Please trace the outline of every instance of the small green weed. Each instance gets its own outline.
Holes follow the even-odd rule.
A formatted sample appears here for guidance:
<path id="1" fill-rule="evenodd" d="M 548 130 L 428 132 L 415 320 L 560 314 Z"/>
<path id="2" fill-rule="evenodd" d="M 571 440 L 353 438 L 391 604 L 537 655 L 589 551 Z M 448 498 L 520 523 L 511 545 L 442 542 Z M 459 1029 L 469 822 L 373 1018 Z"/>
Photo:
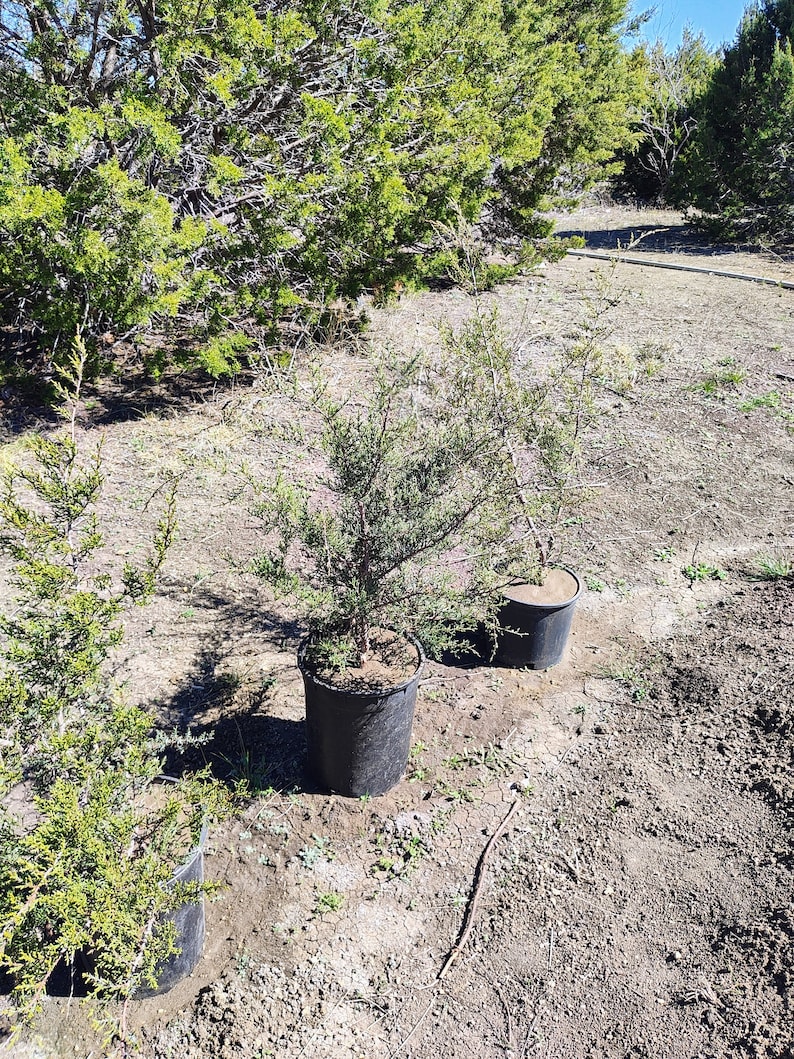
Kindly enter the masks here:
<path id="1" fill-rule="evenodd" d="M 775 391 L 771 391 L 765 394 L 757 395 L 742 402 L 738 405 L 738 409 L 743 412 L 748 412 L 760 408 L 770 408 L 774 410 L 780 410 L 782 403 L 780 392 Z"/>
<path id="2" fill-rule="evenodd" d="M 478 802 L 478 797 L 467 785 L 458 786 L 454 786 L 442 780 L 436 784 L 437 791 L 454 804 L 473 803 Z"/>
<path id="3" fill-rule="evenodd" d="M 235 969 L 238 976 L 242 978 L 246 978 L 251 964 L 251 955 L 245 948 L 237 951 L 235 958 Z"/>
<path id="4" fill-rule="evenodd" d="M 304 848 L 299 851 L 297 855 L 302 864 L 308 868 L 313 867 L 322 860 L 330 861 L 334 859 L 335 854 L 330 845 L 329 840 L 315 834 L 312 834 L 313 845 Z"/>
<path id="5" fill-rule="evenodd" d="M 708 396 L 721 397 L 724 390 L 735 390 L 746 378 L 746 371 L 731 357 L 721 359 L 718 363 L 718 367 L 705 376 L 701 381 L 692 385 L 690 390 L 702 392 Z"/>
<path id="6" fill-rule="evenodd" d="M 387 874 L 390 878 L 406 874 L 415 868 L 424 855 L 430 851 L 428 844 L 423 836 L 406 831 L 388 833 L 384 831 L 378 834 L 375 841 L 378 858 L 373 866 L 373 872 Z"/>
<path id="7" fill-rule="evenodd" d="M 344 898 L 342 894 L 336 891 L 330 891 L 328 892 L 320 893 L 317 897 L 315 905 L 315 913 L 320 915 L 326 912 L 335 912 L 340 910 L 344 902 Z"/>
<path id="8" fill-rule="evenodd" d="M 421 756 L 427 749 L 424 743 L 420 741 L 412 746 L 409 755 L 409 765 L 407 775 L 409 782 L 421 782 L 425 780 L 429 773 L 429 769 L 425 766 L 421 760 Z"/>
<path id="9" fill-rule="evenodd" d="M 498 744 L 489 743 L 478 747 L 468 747 L 450 754 L 441 761 L 432 779 L 433 789 L 454 804 L 471 803 L 477 802 L 481 796 L 478 792 L 488 785 L 494 776 L 505 776 L 519 769 L 525 770 L 526 764 L 521 753 Z M 456 776 L 443 776 L 445 771 Z M 428 770 L 421 770 L 423 779 Z M 415 771 L 411 778 L 418 778 Z"/>
<path id="10" fill-rule="evenodd" d="M 645 701 L 650 695 L 652 688 L 652 684 L 649 676 L 636 661 L 629 661 L 618 667 L 605 669 L 603 673 L 605 677 L 617 681 L 628 691 L 633 702 L 637 703 Z"/>
<path id="11" fill-rule="evenodd" d="M 525 762 L 520 752 L 511 748 L 499 744 L 489 743 L 479 747 L 470 747 L 459 755 L 460 767 L 464 765 L 473 768 L 483 769 L 488 773 L 501 776 L 509 774 L 517 769 L 525 767 Z"/>
<path id="12" fill-rule="evenodd" d="M 595 592 L 603 592 L 606 587 L 605 582 L 593 575 L 585 575 L 585 583 L 588 589 L 589 590 Z"/>
<path id="13" fill-rule="evenodd" d="M 696 564 L 690 564 L 682 568 L 682 572 L 691 584 L 713 580 L 724 581 L 727 577 L 727 572 L 721 568 L 705 563 L 701 562 Z"/>
<path id="14" fill-rule="evenodd" d="M 663 363 L 657 347 L 647 344 L 636 350 L 627 345 L 619 344 L 609 348 L 604 349 L 598 381 L 608 389 L 620 395 L 625 395 L 633 391 L 639 382 L 653 377 L 660 369 Z"/>
<path id="15" fill-rule="evenodd" d="M 443 833 L 447 828 L 449 824 L 453 810 L 452 806 L 447 806 L 436 809 L 431 818 L 430 827 L 432 834 L 437 835 Z"/>
<path id="16" fill-rule="evenodd" d="M 646 342 L 639 347 L 637 351 L 637 359 L 647 377 L 651 378 L 659 372 L 663 366 L 665 356 L 669 351 L 667 346 L 662 343 Z"/>

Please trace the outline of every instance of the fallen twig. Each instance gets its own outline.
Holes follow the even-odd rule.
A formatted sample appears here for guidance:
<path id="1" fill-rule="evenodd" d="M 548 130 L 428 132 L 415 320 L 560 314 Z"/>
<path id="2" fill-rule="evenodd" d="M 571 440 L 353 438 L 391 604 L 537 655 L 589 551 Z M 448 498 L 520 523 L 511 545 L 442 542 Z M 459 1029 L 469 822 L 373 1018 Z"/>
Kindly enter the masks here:
<path id="1" fill-rule="evenodd" d="M 522 798 L 517 796 L 510 809 L 488 841 L 479 859 L 465 917 L 458 939 L 432 983 L 423 989 L 433 989 L 433 993 L 418 1019 L 409 1032 L 389 1054 L 389 1059 L 395 1059 L 418 1030 L 438 999 L 435 989 L 444 978 L 464 947 L 472 928 L 484 879 L 487 862 L 494 846 L 519 808 Z"/>
<path id="2" fill-rule="evenodd" d="M 389 1059 L 396 1059 L 396 1057 L 415 1034 L 426 1017 L 434 1005 L 437 999 L 437 994 L 433 993 L 428 1003 L 419 1018 L 405 1038 L 403 1038 L 393 1051 L 389 1055 Z"/>
<path id="3" fill-rule="evenodd" d="M 487 862 L 494 846 L 519 808 L 522 799 L 519 795 L 514 801 L 510 809 L 486 845 L 480 857 L 475 874 L 474 882 L 462 928 L 458 940 L 450 952 L 436 977 L 436 982 L 442 981 L 449 969 L 460 954 L 467 941 L 473 925 L 484 879 Z"/>

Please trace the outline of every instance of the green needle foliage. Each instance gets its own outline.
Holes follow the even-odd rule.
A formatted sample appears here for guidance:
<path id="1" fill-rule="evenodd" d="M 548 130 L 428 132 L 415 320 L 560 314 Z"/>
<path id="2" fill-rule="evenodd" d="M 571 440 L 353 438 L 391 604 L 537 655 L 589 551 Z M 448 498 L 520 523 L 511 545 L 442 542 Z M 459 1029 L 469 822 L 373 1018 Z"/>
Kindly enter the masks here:
<path id="1" fill-rule="evenodd" d="M 254 562 L 255 571 L 281 591 L 298 599 L 308 621 L 313 662 L 339 669 L 362 663 L 368 656 L 373 628 L 384 627 L 416 634 L 432 654 L 451 644 L 455 628 L 473 626 L 487 608 L 487 594 L 470 583 L 463 568 L 445 562 L 470 536 L 482 519 L 488 519 L 496 494 L 479 473 L 496 441 L 492 432 L 484 434 L 460 417 L 439 414 L 438 405 L 420 401 L 420 366 L 415 362 L 396 372 L 379 372 L 371 398 L 364 404 L 340 404 L 320 394 L 315 405 L 320 427 L 318 458 L 323 464 L 319 479 L 293 483 L 283 474 L 263 487 L 267 497 L 256 507 L 268 537 L 266 551 Z"/>
<path id="2" fill-rule="evenodd" d="M 94 509 L 102 484 L 100 448 L 81 466 L 75 441 L 69 436 L 58 438 L 35 437 L 30 443 L 32 467 L 10 471 L 5 477 L 0 502 L 0 544 L 13 561 L 18 603 L 15 614 L 0 616 L 0 630 L 7 639 L 2 701 L 15 704 L 12 714 L 4 718 L 18 733 L 15 744 L 19 750 L 38 745 L 42 733 L 53 729 L 63 738 L 76 722 L 82 729 L 85 706 L 98 700 L 109 706 L 101 686 L 103 664 L 124 635 L 118 619 L 127 602 L 145 603 L 174 534 L 175 507 L 173 490 L 155 533 L 152 553 L 142 568 L 125 565 L 119 586 L 113 586 L 107 573 L 90 573 L 89 559 L 104 544 Z"/>
<path id="3" fill-rule="evenodd" d="M 594 395 L 604 370 L 603 342 L 608 331 L 607 315 L 615 303 L 610 276 L 599 277 L 595 296 L 588 299 L 586 313 L 574 340 L 544 364 L 522 352 L 520 346 L 506 335 L 495 311 L 487 312 L 478 304 L 476 312 L 462 327 L 445 333 L 445 353 L 438 370 L 444 382 L 438 393 L 442 407 L 468 425 L 479 438 L 478 448 L 486 457 L 475 464 L 476 473 L 487 483 L 493 501 L 488 514 L 475 529 L 481 535 L 474 551 L 481 559 L 477 580 L 500 587 L 514 581 L 542 584 L 551 564 L 560 561 L 568 522 L 577 516 L 591 492 L 583 479 L 587 433 L 598 413 Z"/>
<path id="4" fill-rule="evenodd" d="M 301 479 L 284 471 L 261 488 L 266 496 L 258 507 L 268 545 L 253 567 L 267 582 L 299 601 L 308 624 L 311 662 L 337 670 L 362 663 L 370 653 L 372 629 L 385 627 L 416 635 L 432 655 L 454 646 L 457 633 L 482 624 L 495 628 L 501 588 L 517 578 L 541 583 L 550 562 L 556 558 L 566 518 L 578 509 L 588 492 L 581 480 L 584 434 L 595 412 L 592 389 L 601 368 L 600 341 L 610 300 L 605 285 L 575 343 L 544 368 L 521 361 L 517 347 L 504 336 L 496 316 L 478 311 L 460 330 L 446 332 L 443 353 L 378 372 L 367 401 L 336 402 L 319 392 L 312 411 L 318 419 L 317 444 L 309 450 L 318 468 Z"/>
<path id="5" fill-rule="evenodd" d="M 172 874 L 196 841 L 204 817 L 221 809 L 219 790 L 203 776 L 188 776 L 175 783 L 159 784 L 163 740 L 153 734 L 153 718 L 146 710 L 127 704 L 106 678 L 105 663 L 122 638 L 124 607 L 148 598 L 175 531 L 174 493 L 170 492 L 148 557 L 140 567 L 126 566 L 117 581 L 98 567 L 98 552 L 104 542 L 94 509 L 103 483 L 99 450 L 83 461 L 73 435 L 32 439 L 27 464 L 6 474 L 0 504 L 0 548 L 12 561 L 16 606 L 0 616 L 0 722 L 4 735 L 0 750 L 0 964 L 11 973 L 20 1012 L 32 1014 L 58 962 L 72 963 L 79 954 L 86 963 L 91 993 L 108 998 L 129 996 L 139 984 L 155 982 L 159 960 L 177 948 L 173 926 L 163 918 L 168 911 L 199 895 L 196 885 L 172 885 Z"/>
<path id="6" fill-rule="evenodd" d="M 579 466 L 581 424 L 589 408 L 589 349 L 581 348 L 585 361 L 575 358 L 557 367 L 556 374 L 519 362 L 514 346 L 507 341 L 495 313 L 476 315 L 456 332 L 449 331 L 446 336 L 449 358 L 443 368 L 457 377 L 452 391 L 460 395 L 456 413 L 493 436 L 487 463 L 479 469 L 483 477 L 489 477 L 498 500 L 481 526 L 478 552 L 485 554 L 498 583 L 505 584 L 514 579 L 540 584 L 556 551 L 557 537 L 565 513 L 576 508 L 583 498 L 574 478 Z M 584 387 L 571 371 L 574 366 L 585 371 Z"/>
<path id="7" fill-rule="evenodd" d="M 794 0 L 766 0 L 748 7 L 739 26 L 735 40 L 725 51 L 723 59 L 715 68 L 698 106 L 698 131 L 682 161 L 685 175 L 678 201 L 702 212 L 704 223 L 720 237 L 734 239 L 765 239 L 782 246 L 794 246 L 794 182 L 791 156 L 794 109 Z"/>
<path id="8" fill-rule="evenodd" d="M 515 229 L 537 235 L 536 211 L 608 172 L 614 150 L 631 142 L 630 113 L 637 75 L 620 45 L 627 0 L 599 0 L 583 5 L 567 0 L 287 0 L 142 0 L 131 7 L 123 0 L 7 0 L 0 16 L 0 322 L 31 329 L 58 361 L 79 325 L 90 342 L 175 319 L 202 339 L 206 367 L 216 373 L 232 370 L 250 342 L 241 324 L 272 330 L 285 321 L 315 322 L 327 301 L 443 272 L 451 261 L 433 226 L 480 221 L 493 232 Z"/>

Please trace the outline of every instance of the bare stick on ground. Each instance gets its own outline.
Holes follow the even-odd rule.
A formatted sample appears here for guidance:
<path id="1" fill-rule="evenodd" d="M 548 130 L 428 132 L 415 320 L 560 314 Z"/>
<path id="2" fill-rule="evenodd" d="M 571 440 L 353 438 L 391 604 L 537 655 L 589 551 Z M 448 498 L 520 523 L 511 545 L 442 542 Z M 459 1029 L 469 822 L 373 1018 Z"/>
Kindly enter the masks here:
<path id="1" fill-rule="evenodd" d="M 474 922 L 485 874 L 487 863 L 494 846 L 505 830 L 521 803 L 520 795 L 514 801 L 510 809 L 486 845 L 480 857 L 475 874 L 474 882 L 462 928 L 457 942 L 450 952 L 436 978 L 436 982 L 442 981 L 466 944 Z"/>

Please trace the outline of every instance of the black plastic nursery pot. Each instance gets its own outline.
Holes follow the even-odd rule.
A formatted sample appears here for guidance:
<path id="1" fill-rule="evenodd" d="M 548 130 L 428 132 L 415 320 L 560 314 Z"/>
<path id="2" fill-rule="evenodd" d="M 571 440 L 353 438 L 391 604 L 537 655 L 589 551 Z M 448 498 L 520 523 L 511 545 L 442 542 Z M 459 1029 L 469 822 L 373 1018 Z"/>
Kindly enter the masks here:
<path id="1" fill-rule="evenodd" d="M 417 670 L 408 680 L 396 686 L 379 690 L 351 691 L 339 688 L 319 678 L 306 663 L 307 640 L 299 648 L 298 664 L 304 680 L 306 712 L 306 731 L 309 773 L 323 788 L 347 796 L 380 795 L 391 789 L 402 778 L 408 762 L 417 691 L 425 656 L 418 642 L 410 639 L 418 654 Z"/>
<path id="2" fill-rule="evenodd" d="M 168 991 L 193 971 L 202 955 L 205 935 L 205 911 L 203 897 L 196 902 L 187 902 L 166 915 L 166 920 L 174 923 L 176 931 L 175 943 L 178 949 L 159 964 L 156 973 L 158 985 L 154 988 L 141 986 L 134 992 L 135 999 L 144 999 L 156 996 Z M 205 824 L 198 844 L 183 865 L 174 872 L 173 883 L 204 883 L 203 859 L 207 829 Z"/>
<path id="3" fill-rule="evenodd" d="M 566 570 L 576 584 L 575 593 L 566 601 L 551 603 L 527 602 L 508 598 L 500 609 L 495 658 L 497 664 L 512 668 L 546 669 L 557 664 L 562 660 L 570 631 L 576 603 L 581 593 L 581 582 L 572 571 Z"/>

